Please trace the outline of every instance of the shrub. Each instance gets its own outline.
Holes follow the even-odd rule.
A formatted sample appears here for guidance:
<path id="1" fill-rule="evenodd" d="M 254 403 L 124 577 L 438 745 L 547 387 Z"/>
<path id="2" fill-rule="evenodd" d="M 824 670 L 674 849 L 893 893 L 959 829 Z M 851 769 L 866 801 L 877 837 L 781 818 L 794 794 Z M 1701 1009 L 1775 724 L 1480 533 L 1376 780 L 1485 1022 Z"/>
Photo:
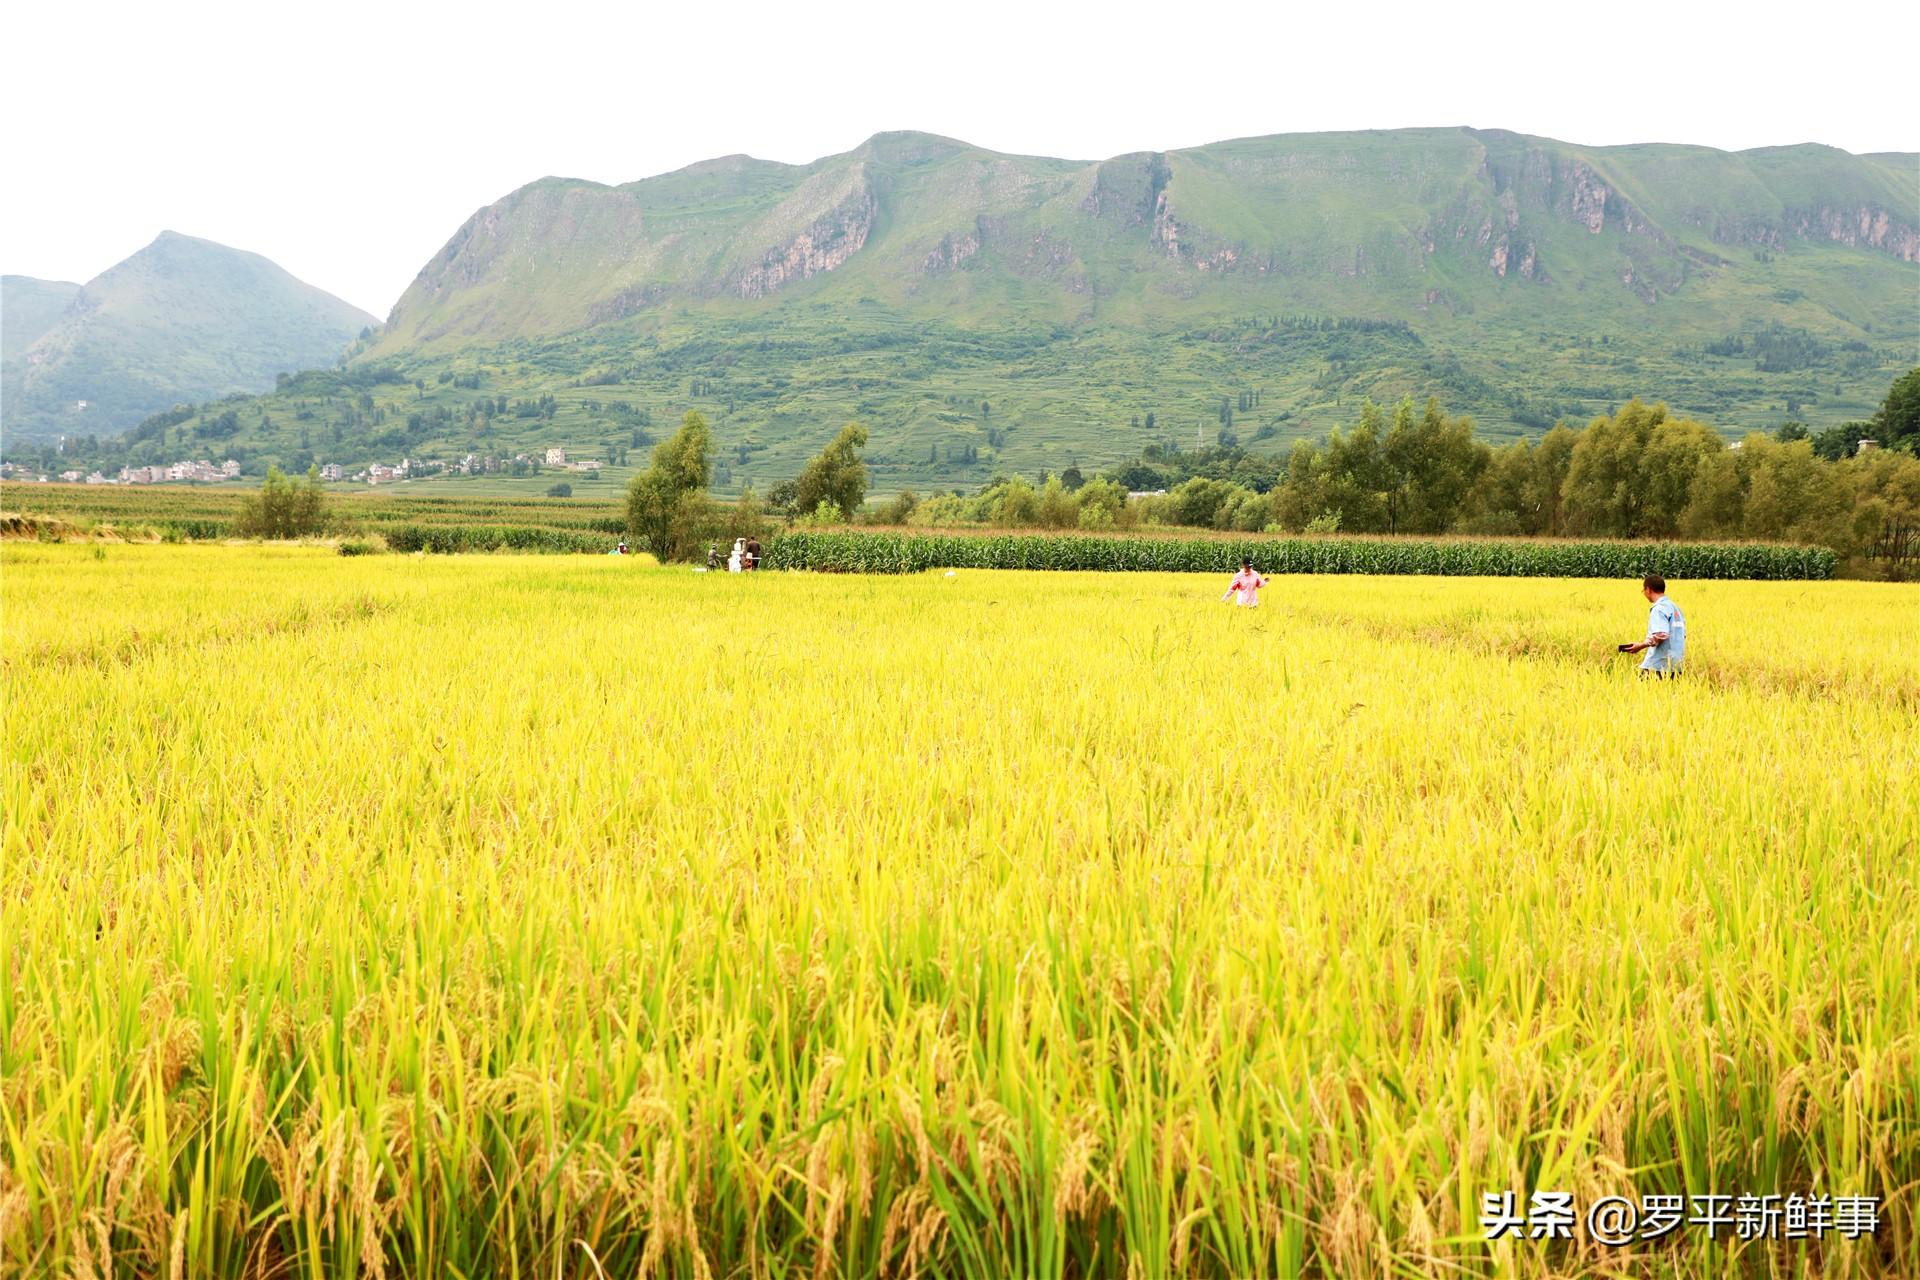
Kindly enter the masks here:
<path id="1" fill-rule="evenodd" d="M 290 480 L 276 467 L 271 467 L 260 490 L 242 500 L 232 529 L 238 536 L 271 539 L 291 539 L 323 533 L 328 520 L 325 494 L 320 484 L 317 468 L 310 468 L 303 480 Z"/>

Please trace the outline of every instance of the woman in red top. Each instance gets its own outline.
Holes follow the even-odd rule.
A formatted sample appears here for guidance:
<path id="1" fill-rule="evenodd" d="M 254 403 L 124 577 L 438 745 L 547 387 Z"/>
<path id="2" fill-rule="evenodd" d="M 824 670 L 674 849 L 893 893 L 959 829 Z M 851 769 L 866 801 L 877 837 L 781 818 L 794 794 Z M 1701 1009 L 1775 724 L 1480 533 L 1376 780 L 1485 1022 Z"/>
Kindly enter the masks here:
<path id="1" fill-rule="evenodd" d="M 1237 605 L 1245 607 L 1258 607 L 1257 591 L 1267 585 L 1267 580 L 1254 570 L 1249 560 L 1242 559 L 1240 571 L 1233 580 L 1227 592 L 1222 597 L 1223 602 L 1230 598 L 1234 598 Z"/>

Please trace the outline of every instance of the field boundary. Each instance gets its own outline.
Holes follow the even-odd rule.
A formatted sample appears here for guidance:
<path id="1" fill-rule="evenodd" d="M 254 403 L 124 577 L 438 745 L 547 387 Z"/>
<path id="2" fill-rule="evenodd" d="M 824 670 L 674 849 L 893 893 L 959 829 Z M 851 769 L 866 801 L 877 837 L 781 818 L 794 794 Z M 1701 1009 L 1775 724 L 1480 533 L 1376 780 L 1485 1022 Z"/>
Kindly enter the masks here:
<path id="1" fill-rule="evenodd" d="M 1231 539 L 1144 538 L 1078 535 L 921 535 L 805 531 L 779 534 L 770 540 L 765 559 L 769 568 L 848 573 L 910 573 L 939 568 L 1233 573 L 1245 557 L 1265 574 L 1344 574 L 1635 578 L 1652 572 L 1679 579 L 1821 580 L 1832 579 L 1839 557 L 1827 548 L 1781 544 L 1656 542 L 1266 537 Z"/>

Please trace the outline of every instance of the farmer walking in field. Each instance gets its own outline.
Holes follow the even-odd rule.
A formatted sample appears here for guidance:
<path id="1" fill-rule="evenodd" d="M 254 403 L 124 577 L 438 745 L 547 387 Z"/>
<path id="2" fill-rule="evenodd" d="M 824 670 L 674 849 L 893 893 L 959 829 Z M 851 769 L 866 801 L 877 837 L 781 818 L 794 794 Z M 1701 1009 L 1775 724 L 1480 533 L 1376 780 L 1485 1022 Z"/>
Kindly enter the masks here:
<path id="1" fill-rule="evenodd" d="M 1254 570 L 1250 560 L 1243 558 L 1239 572 L 1232 581 L 1228 590 L 1222 597 L 1223 602 L 1232 597 L 1240 607 L 1258 607 L 1257 591 L 1267 585 L 1267 580 Z"/>
<path id="2" fill-rule="evenodd" d="M 1666 594 L 1666 583 L 1660 575 L 1648 575 L 1643 580 L 1643 596 L 1651 605 L 1646 636 L 1641 642 L 1618 646 L 1623 653 L 1647 652 L 1639 668 L 1642 677 L 1671 678 L 1680 674 L 1685 654 L 1685 622 L 1681 610 Z"/>

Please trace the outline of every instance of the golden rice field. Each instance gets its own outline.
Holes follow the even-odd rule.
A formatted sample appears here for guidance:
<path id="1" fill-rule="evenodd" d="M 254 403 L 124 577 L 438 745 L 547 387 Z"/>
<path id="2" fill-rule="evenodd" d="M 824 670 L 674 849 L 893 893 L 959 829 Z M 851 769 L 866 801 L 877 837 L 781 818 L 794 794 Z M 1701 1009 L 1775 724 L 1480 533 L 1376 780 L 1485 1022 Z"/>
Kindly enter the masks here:
<path id="1" fill-rule="evenodd" d="M 1920 1106 L 1920 588 L 1849 583 L 1674 583 L 1689 620 L 1690 676 L 1643 685 L 1612 650 L 1646 619 L 1635 582 L 1282 578 L 1255 612 L 1219 605 L 1224 579 L 1145 575 L 708 576 L 607 558 L 335 557 L 322 548 L 7 545 L 0 554 L 5 745 L 0 891 L 0 1273 L 9 1276 L 758 1277 L 1919 1276 Z M 1485 1193 L 1602 1195 L 1814 1193 L 1884 1198 L 1876 1232 L 1772 1245 L 1687 1228 L 1648 1243 L 1483 1238 Z"/>

